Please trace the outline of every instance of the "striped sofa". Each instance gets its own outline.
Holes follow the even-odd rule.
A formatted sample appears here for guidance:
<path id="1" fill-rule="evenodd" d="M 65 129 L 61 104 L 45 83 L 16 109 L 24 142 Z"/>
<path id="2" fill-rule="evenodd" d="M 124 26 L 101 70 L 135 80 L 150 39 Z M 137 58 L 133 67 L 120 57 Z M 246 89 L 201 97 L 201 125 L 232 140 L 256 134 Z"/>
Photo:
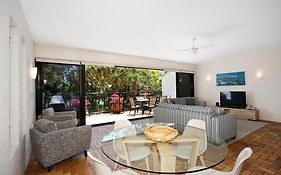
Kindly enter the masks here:
<path id="1" fill-rule="evenodd" d="M 223 111 L 219 111 L 220 109 L 218 108 L 198 106 L 193 106 L 177 104 L 159 103 L 157 107 L 154 110 L 154 122 L 167 123 L 174 123 L 179 124 L 186 125 L 190 119 L 198 119 L 206 121 L 207 135 L 207 139 L 213 143 L 218 144 L 222 142 L 236 137 L 237 133 L 237 116 L 234 114 L 223 114 Z"/>

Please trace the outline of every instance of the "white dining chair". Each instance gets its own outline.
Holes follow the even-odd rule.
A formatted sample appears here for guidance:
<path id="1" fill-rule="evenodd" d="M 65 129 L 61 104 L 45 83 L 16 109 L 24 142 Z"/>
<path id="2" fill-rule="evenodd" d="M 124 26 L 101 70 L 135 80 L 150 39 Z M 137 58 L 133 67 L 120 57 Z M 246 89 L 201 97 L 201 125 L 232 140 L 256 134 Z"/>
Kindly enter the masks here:
<path id="1" fill-rule="evenodd" d="M 206 151 L 207 147 L 207 140 L 206 129 L 206 125 L 204 121 L 202 120 L 195 119 L 191 119 L 187 124 L 187 126 L 184 131 L 182 135 L 195 135 L 199 137 L 200 139 L 200 144 L 199 149 L 198 156 L 201 162 L 202 166 L 205 166 L 205 162 L 203 157 L 203 153 Z M 190 157 L 191 147 L 190 145 L 178 144 L 180 145 L 176 146 L 175 153 L 176 156 L 182 159 L 188 160 Z M 196 128 L 198 128 L 204 130 L 203 134 L 196 129 L 193 129 Z M 187 127 L 190 126 L 192 126 L 191 127 Z"/>
<path id="2" fill-rule="evenodd" d="M 248 147 L 246 148 L 244 148 L 240 153 L 237 158 L 233 170 L 229 172 L 223 172 L 212 169 L 209 169 L 193 173 L 188 173 L 185 175 L 239 175 L 243 167 L 244 162 L 252 155 L 252 149 Z M 194 167 L 189 170 L 195 170 L 199 168 L 205 168 L 203 167 Z"/>
<path id="3" fill-rule="evenodd" d="M 144 159 L 145 161 L 146 166 L 147 170 L 150 170 L 149 162 L 148 158 L 151 153 L 151 151 L 149 147 L 144 144 L 135 144 L 128 146 L 128 154 L 130 161 L 136 161 Z M 114 131 L 118 130 L 124 134 L 124 132 L 126 132 L 125 135 L 136 135 L 136 133 L 133 129 L 127 126 L 132 126 L 132 123 L 128 120 L 118 120 L 120 121 L 116 121 L 114 125 Z M 118 155 L 116 159 L 117 162 L 120 160 L 120 158 L 126 160 L 124 151 L 122 145 L 122 138 L 118 139 L 119 138 L 115 138 L 113 141 L 113 146 L 114 150 L 117 154 Z M 116 163 L 114 167 L 115 171 L 117 169 L 118 165 L 118 163 L 117 163 Z M 124 128 L 124 129 L 125 130 L 120 130 L 122 128 Z M 128 127 L 128 128 L 126 128 L 124 127 Z"/>
<path id="4" fill-rule="evenodd" d="M 114 171 L 112 172 L 108 166 L 104 163 L 96 158 L 89 152 L 87 152 L 87 155 L 93 160 L 94 164 L 94 174 L 97 175 L 139 175 L 139 174 L 129 169 L 124 169 L 116 171 Z"/>

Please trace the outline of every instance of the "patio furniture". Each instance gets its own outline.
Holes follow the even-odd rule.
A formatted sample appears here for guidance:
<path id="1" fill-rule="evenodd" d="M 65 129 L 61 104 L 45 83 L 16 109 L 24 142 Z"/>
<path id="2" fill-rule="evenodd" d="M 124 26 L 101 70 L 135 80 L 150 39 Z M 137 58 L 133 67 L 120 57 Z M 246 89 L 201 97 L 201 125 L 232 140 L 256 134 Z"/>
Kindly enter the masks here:
<path id="1" fill-rule="evenodd" d="M 150 112 L 153 110 L 151 109 L 156 107 L 156 101 L 157 97 L 153 96 L 149 98 L 148 109 L 149 107 L 149 115 L 150 113 Z"/>
<path id="2" fill-rule="evenodd" d="M 89 152 L 87 152 L 87 155 L 93 160 L 94 164 L 94 174 L 97 175 L 137 175 L 139 174 L 129 169 L 124 169 L 112 172 L 108 166 L 104 163 L 96 158 Z"/>
<path id="3" fill-rule="evenodd" d="M 129 147 L 128 148 L 128 152 L 130 160 L 131 161 L 136 161 L 145 159 L 145 162 L 147 170 L 149 170 L 150 169 L 149 164 L 148 157 L 151 153 L 151 151 L 149 147 L 145 146 L 145 144 L 135 144 Z M 118 134 L 117 133 L 117 138 L 114 139 L 113 146 L 115 152 L 117 153 L 116 162 L 119 162 L 120 158 L 124 160 L 126 160 L 126 154 L 123 149 L 122 142 L 123 142 L 122 138 L 118 138 Z M 132 126 L 131 122 L 128 120 L 118 120 L 120 121 L 116 121 L 114 125 L 114 131 L 116 131 L 126 127 L 128 128 L 127 130 L 123 130 L 123 132 L 129 135 L 136 135 L 135 131 L 130 128 L 130 126 Z M 114 169 L 116 170 L 118 166 L 118 163 L 116 163 Z"/>
<path id="4" fill-rule="evenodd" d="M 191 119 L 187 124 L 187 126 L 193 126 L 191 127 L 186 127 L 184 130 L 183 135 L 195 135 L 199 137 L 200 139 L 200 145 L 199 149 L 198 156 L 201 162 L 202 166 L 205 166 L 205 162 L 203 157 L 203 153 L 206 151 L 207 147 L 207 143 L 206 128 L 206 123 L 202 120 L 195 119 Z M 178 145 L 177 145 L 175 153 L 176 156 L 182 159 L 188 160 L 190 158 L 190 154 L 189 153 L 191 150 L 191 146 L 189 145 L 184 144 L 180 144 Z M 202 132 L 195 132 L 198 130 L 194 130 L 192 127 L 198 128 L 202 130 L 204 131 Z"/>
<path id="5" fill-rule="evenodd" d="M 212 169 L 208 169 L 204 171 L 200 172 L 191 173 L 185 174 L 188 175 L 207 175 L 211 174 L 216 175 L 239 175 L 241 171 L 245 161 L 252 155 L 252 149 L 248 147 L 246 148 L 244 148 L 240 153 L 237 158 L 233 170 L 229 172 L 225 172 L 219 171 Z M 195 170 L 199 167 L 196 167 L 192 168 Z"/>
<path id="6" fill-rule="evenodd" d="M 140 103 L 140 107 L 142 110 L 142 115 L 143 115 L 145 110 L 148 110 L 149 112 L 149 99 L 146 98 L 142 96 L 138 96 L 137 98 L 136 96 L 136 101 L 139 105 Z"/>
<path id="7" fill-rule="evenodd" d="M 134 110 L 134 116 L 135 114 L 137 110 L 137 113 L 140 108 L 140 106 L 135 103 L 135 101 L 133 97 L 129 97 L 130 107 L 129 115 L 131 111 Z"/>
<path id="8" fill-rule="evenodd" d="M 201 129 L 195 127 L 170 123 L 147 123 L 145 124 L 141 124 L 133 125 L 121 128 L 114 131 L 104 137 L 102 143 L 101 148 L 103 153 L 111 160 L 115 163 L 133 169 L 148 173 L 163 174 L 178 174 L 189 173 L 195 171 L 203 171 L 209 168 L 211 168 L 221 163 L 227 157 L 228 153 L 228 145 L 224 142 L 218 144 L 214 144 L 208 141 L 207 147 L 208 147 L 204 155 L 205 163 L 206 167 L 197 167 L 197 159 L 198 153 L 200 146 L 200 138 L 195 135 L 183 135 L 183 132 L 186 127 L 191 128 L 187 130 L 195 133 L 199 133 L 201 132 L 204 136 L 205 131 Z M 144 134 L 145 128 L 151 127 L 155 125 L 160 126 L 170 127 L 177 130 L 178 134 L 175 139 L 167 141 L 163 141 L 164 139 L 160 139 L 161 141 L 156 141 L 149 138 Z M 192 148 L 190 152 L 190 157 L 188 163 L 188 168 L 184 167 L 184 162 L 176 157 L 174 153 L 177 145 L 182 143 L 186 143 L 190 144 Z M 143 161 L 134 161 L 130 159 L 131 155 L 145 156 L 145 154 L 136 149 L 132 149 L 129 147 L 133 147 L 138 148 L 138 144 L 142 144 L 151 149 L 151 156 L 148 157 L 150 163 L 151 161 L 152 163 L 148 171 Z M 116 160 L 117 153 L 113 143 L 117 141 L 121 141 L 125 159 Z M 161 138 L 166 137 L 166 133 L 164 136 L 160 129 L 160 132 L 155 131 L 156 138 Z M 193 167 L 196 167 L 196 170 L 189 170 Z"/>
<path id="9" fill-rule="evenodd" d="M 45 119 L 50 120 L 55 122 L 64 121 L 72 119 L 76 119 L 76 111 L 71 111 L 55 112 L 54 109 L 52 107 L 42 110 L 41 116 L 40 114 L 38 117 L 38 119 Z"/>
<path id="10" fill-rule="evenodd" d="M 70 157 L 78 154 L 84 152 L 85 156 L 87 155 L 86 152 L 90 147 L 91 141 L 91 133 L 92 129 L 91 126 L 82 126 L 76 127 L 75 120 L 73 124 L 70 120 L 62 122 L 57 122 L 51 121 L 44 119 L 40 119 L 35 122 L 35 127 L 31 128 L 29 131 L 31 143 L 33 154 L 38 160 L 42 165 L 43 167 L 47 167 L 49 172 L 51 170 L 51 166 L 57 163 Z"/>

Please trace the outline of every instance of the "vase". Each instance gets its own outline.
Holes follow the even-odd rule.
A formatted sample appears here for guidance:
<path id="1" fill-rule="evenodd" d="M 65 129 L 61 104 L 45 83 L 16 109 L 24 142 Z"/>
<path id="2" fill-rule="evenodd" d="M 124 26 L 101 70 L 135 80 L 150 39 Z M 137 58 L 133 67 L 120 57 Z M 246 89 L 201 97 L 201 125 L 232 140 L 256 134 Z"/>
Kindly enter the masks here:
<path id="1" fill-rule="evenodd" d="M 113 113 L 118 114 L 120 114 L 123 109 L 123 104 L 119 102 L 115 102 L 111 104 L 111 108 Z"/>

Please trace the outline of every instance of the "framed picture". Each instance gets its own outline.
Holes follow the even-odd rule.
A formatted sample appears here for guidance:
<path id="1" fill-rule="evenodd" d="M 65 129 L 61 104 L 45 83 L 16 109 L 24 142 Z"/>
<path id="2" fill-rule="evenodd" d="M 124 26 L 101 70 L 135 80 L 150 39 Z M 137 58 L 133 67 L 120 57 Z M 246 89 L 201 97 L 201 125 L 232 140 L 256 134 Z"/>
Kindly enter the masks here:
<path id="1" fill-rule="evenodd" d="M 217 86 L 236 86 L 245 85 L 245 72 L 243 71 L 239 72 L 222 73 L 216 74 L 216 80 Z"/>

